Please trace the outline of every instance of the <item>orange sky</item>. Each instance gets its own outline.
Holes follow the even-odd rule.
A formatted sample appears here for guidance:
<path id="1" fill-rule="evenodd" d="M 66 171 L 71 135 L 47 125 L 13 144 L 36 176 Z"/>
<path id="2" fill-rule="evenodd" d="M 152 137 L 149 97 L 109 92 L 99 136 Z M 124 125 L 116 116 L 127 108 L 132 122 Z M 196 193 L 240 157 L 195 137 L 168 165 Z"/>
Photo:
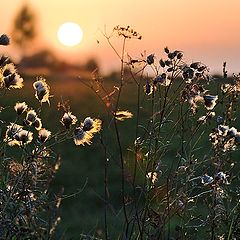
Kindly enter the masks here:
<path id="1" fill-rule="evenodd" d="M 1 23 L 0 28 L 1 33 L 11 33 L 10 28 L 15 14 L 23 2 L 29 2 L 34 10 L 36 11 L 39 22 L 39 37 L 41 37 L 41 44 L 56 49 L 59 55 L 64 54 L 65 58 L 74 61 L 84 62 L 88 57 L 96 57 L 99 61 L 100 65 L 106 70 L 117 67 L 119 63 L 116 57 L 99 31 L 104 29 L 104 24 L 109 31 L 116 25 L 120 25 L 124 26 L 129 25 L 142 34 L 144 38 L 140 41 L 131 41 L 128 45 L 128 52 L 133 56 L 140 56 L 140 52 L 155 53 L 157 56 L 162 55 L 162 50 L 166 45 L 171 49 L 183 50 L 188 61 L 201 61 L 207 64 L 211 68 L 211 72 L 221 71 L 223 61 L 227 61 L 229 72 L 240 72 L 240 0 L 193 0 L 123 0 L 119 1 L 111 0 L 11 0 L 0 0 L 1 13 L 0 18 Z M 84 32 L 84 37 L 82 42 L 79 46 L 71 48 L 62 46 L 58 41 L 56 36 L 56 32 L 60 24 L 67 21 L 72 21 L 78 23 L 82 28 Z M 101 44 L 96 44 L 98 39 Z M 10 50 L 5 47 L 5 51 Z M 9 49 L 13 52 L 15 49 Z"/>

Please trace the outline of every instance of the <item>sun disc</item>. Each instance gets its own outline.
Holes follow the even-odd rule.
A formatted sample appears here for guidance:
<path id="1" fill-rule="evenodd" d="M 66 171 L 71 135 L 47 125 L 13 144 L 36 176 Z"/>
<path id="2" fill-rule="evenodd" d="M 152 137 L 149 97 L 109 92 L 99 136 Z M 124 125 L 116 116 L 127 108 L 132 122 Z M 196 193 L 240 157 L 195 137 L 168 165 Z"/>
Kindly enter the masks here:
<path id="1" fill-rule="evenodd" d="M 75 46 L 79 44 L 82 40 L 83 36 L 83 32 L 80 26 L 77 24 L 73 22 L 65 22 L 67 23 L 63 23 L 59 28 L 57 34 L 58 39 L 60 42 L 61 43 L 66 46 Z"/>

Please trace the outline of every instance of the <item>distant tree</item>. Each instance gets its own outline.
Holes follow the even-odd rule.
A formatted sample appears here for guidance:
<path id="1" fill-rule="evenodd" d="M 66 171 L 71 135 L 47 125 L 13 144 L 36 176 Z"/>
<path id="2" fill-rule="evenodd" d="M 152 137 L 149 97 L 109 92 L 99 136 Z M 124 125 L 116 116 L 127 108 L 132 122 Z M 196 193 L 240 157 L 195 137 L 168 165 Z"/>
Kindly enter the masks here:
<path id="1" fill-rule="evenodd" d="M 21 50 L 23 56 L 25 54 L 27 49 L 27 45 L 36 37 L 36 17 L 34 11 L 26 4 L 24 4 L 16 16 L 14 22 L 12 34 L 12 39 L 15 44 L 18 45 Z"/>

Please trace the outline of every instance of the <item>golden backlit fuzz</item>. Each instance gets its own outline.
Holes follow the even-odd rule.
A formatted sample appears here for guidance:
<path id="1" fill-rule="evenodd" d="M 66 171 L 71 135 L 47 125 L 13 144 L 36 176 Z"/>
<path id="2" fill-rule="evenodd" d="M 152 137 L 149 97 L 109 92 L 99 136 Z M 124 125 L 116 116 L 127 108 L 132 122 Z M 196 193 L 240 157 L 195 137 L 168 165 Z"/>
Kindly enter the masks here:
<path id="1" fill-rule="evenodd" d="M 90 133 L 87 133 L 89 132 L 83 130 L 82 127 L 77 127 L 74 131 L 74 143 L 77 145 L 82 145 L 84 146 L 86 144 L 90 145 L 91 144 L 91 140 L 93 137 L 94 136 Z"/>
<path id="2" fill-rule="evenodd" d="M 93 134 L 99 132 L 101 130 L 101 126 L 102 122 L 100 119 L 93 119 L 89 117 L 85 118 L 85 119 L 82 125 L 83 126 L 83 130 Z"/>
<path id="3" fill-rule="evenodd" d="M 146 174 L 146 178 L 151 181 L 152 185 L 153 184 L 158 180 L 158 173 L 156 172 L 149 172 Z"/>
<path id="4" fill-rule="evenodd" d="M 50 88 L 48 84 L 47 84 L 45 79 L 41 77 L 39 77 L 38 80 L 33 83 L 33 86 L 35 90 L 36 91 L 35 96 L 40 102 L 40 103 L 47 102 L 48 104 L 50 103 L 49 100 L 50 94 L 49 96 L 50 92 Z"/>
<path id="5" fill-rule="evenodd" d="M 118 111 L 113 115 L 115 115 L 115 119 L 116 119 L 120 121 L 124 121 L 126 119 L 132 118 L 133 116 L 134 115 L 130 112 L 126 110 L 127 111 Z"/>
<path id="6" fill-rule="evenodd" d="M 12 123 L 7 127 L 7 129 L 4 140 L 9 146 L 20 145 L 18 146 L 23 145 L 30 143 L 33 139 L 33 133 L 29 131 L 23 129 L 22 126 Z"/>
<path id="7" fill-rule="evenodd" d="M 0 70 L 0 87 L 3 88 L 9 89 L 14 88 L 18 89 L 23 87 L 23 80 L 20 76 L 16 71 L 15 66 L 11 63 L 6 63 Z"/>
<path id="8" fill-rule="evenodd" d="M 36 110 L 29 110 L 27 113 L 26 119 L 27 121 L 32 123 L 36 120 L 37 116 L 36 112 L 34 111 Z"/>
<path id="9" fill-rule="evenodd" d="M 19 103 L 21 102 L 17 102 L 14 107 L 14 108 L 18 115 L 20 115 L 27 110 L 28 107 L 26 103 L 24 102 Z"/>
<path id="10" fill-rule="evenodd" d="M 88 117 L 86 118 L 85 118 L 84 122 L 80 124 L 80 126 L 75 129 L 74 134 L 74 143 L 77 145 L 82 145 L 84 146 L 86 144 L 90 145 L 92 141 L 91 141 L 95 133 L 97 133 L 101 130 L 101 126 L 102 122 L 100 119 L 93 119 L 89 117 Z"/>
<path id="11" fill-rule="evenodd" d="M 69 129 L 71 126 L 72 125 L 76 124 L 77 120 L 77 117 L 70 112 L 65 112 L 61 120 L 59 121 L 66 127 L 64 128 Z"/>
<path id="12" fill-rule="evenodd" d="M 50 131 L 45 129 L 46 128 L 44 128 L 40 130 L 39 133 L 39 138 L 42 143 L 46 142 L 49 138 L 51 136 L 51 132 Z"/>

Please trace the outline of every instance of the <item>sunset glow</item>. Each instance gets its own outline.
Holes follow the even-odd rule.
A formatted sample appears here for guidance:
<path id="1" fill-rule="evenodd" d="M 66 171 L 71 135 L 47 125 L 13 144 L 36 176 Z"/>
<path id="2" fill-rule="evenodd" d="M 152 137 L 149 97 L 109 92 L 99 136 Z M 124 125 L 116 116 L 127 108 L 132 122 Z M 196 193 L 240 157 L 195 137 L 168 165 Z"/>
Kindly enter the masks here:
<path id="1" fill-rule="evenodd" d="M 57 34 L 58 39 L 63 45 L 71 47 L 74 46 L 78 45 L 82 40 L 83 36 L 83 32 L 79 25 L 75 23 L 71 22 L 66 22 L 59 27 Z"/>
<path id="2" fill-rule="evenodd" d="M 107 44 L 102 34 L 106 28 L 109 33 L 116 25 L 125 26 L 130 26 L 135 30 L 139 32 L 144 38 L 140 41 L 129 41 L 127 48 L 128 53 L 133 57 L 138 57 L 144 50 L 148 53 L 162 54 L 163 47 L 167 46 L 171 49 L 178 49 L 183 51 L 189 60 L 199 60 L 207 63 L 212 71 L 222 71 L 222 62 L 226 61 L 231 68 L 231 71 L 239 71 L 240 67 L 239 61 L 236 61 L 240 47 L 240 33 L 239 29 L 240 23 L 239 15 L 240 3 L 238 0 L 223 1 L 214 0 L 210 1 L 190 0 L 176 1 L 141 1 L 133 0 L 113 1 L 109 0 L 99 1 L 95 0 L 89 1 L 80 1 L 76 0 L 62 1 L 51 0 L 35 1 L 30 0 L 29 3 L 37 15 L 39 31 L 38 35 L 39 43 L 35 47 L 48 47 L 54 50 L 60 55 L 65 57 L 67 53 L 71 54 L 68 58 L 72 60 L 79 61 L 79 59 L 96 58 L 104 69 L 108 71 L 114 68 L 118 67 L 117 58 Z M 84 37 L 81 43 L 75 47 L 67 48 L 61 44 L 56 36 L 56 33 L 60 25 L 66 21 L 77 22 L 84 30 Z M 0 19 L 2 23 L 1 28 L 2 32 L 11 33 L 12 22 L 17 12 L 25 1 L 21 0 L 17 1 L 13 9 L 11 6 L 11 1 L 6 1 L 0 0 L 1 7 L 8 10 L 2 13 Z M 13 55 L 17 52 L 12 49 Z"/>

